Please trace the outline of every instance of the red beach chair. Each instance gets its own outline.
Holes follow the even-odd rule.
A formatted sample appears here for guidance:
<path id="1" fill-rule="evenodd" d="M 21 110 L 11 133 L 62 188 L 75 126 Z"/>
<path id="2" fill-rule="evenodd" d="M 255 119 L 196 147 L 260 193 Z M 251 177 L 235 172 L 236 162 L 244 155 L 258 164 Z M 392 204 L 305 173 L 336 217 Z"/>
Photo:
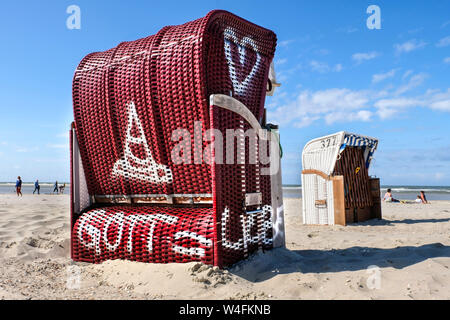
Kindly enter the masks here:
<path id="1" fill-rule="evenodd" d="M 278 153 L 264 151 L 275 136 L 265 129 L 265 93 L 278 84 L 270 82 L 269 73 L 276 45 L 276 37 L 274 33 L 224 11 L 212 11 L 205 17 L 182 25 L 165 27 L 155 35 L 134 41 L 122 43 L 112 49 L 87 55 L 75 71 L 73 86 L 74 121 L 71 132 L 71 204 L 72 260 L 97 263 L 110 259 L 127 259 L 136 261 L 162 263 L 199 261 L 221 267 L 230 265 L 257 251 L 284 245 L 284 229 L 280 173 L 275 171 L 279 164 Z M 231 129 L 236 133 L 233 145 L 219 143 L 216 132 L 224 133 Z M 245 131 L 252 128 L 257 130 L 260 138 L 254 146 L 246 142 Z M 251 162 L 251 151 L 271 157 L 269 163 Z M 218 154 L 227 160 L 217 161 Z"/>

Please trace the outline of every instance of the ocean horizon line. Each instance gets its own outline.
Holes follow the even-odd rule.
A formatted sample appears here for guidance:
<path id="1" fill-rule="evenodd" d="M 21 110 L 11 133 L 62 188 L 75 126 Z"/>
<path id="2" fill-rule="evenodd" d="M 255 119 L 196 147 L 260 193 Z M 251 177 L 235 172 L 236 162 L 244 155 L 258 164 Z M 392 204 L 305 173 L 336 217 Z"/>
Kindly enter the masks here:
<path id="1" fill-rule="evenodd" d="M 396 184 L 394 185 L 390 184 L 388 185 L 381 185 L 382 190 L 383 189 L 390 188 L 394 189 L 395 188 L 406 188 L 411 189 L 430 188 L 434 189 L 441 188 L 447 189 L 448 187 L 450 190 L 450 185 L 420 185 Z M 300 188 L 303 186 L 300 184 L 283 184 L 282 187 L 285 188 Z M 0 181 L 0 185 L 15 185 L 16 181 Z M 47 181 L 39 181 L 39 182 L 42 186 L 43 184 L 54 185 L 55 182 Z M 34 185 L 35 181 L 22 181 L 23 186 L 24 185 Z M 70 184 L 70 182 L 66 181 L 58 181 L 58 184 Z"/>
<path id="2" fill-rule="evenodd" d="M 434 188 L 432 189 L 441 188 L 450 188 L 450 185 L 407 185 L 397 184 L 395 185 L 382 185 L 379 187 L 384 188 L 412 188 L 416 189 L 421 188 Z M 303 186 L 300 184 L 284 184 L 281 186 L 286 187 L 290 187 L 294 188 L 294 187 L 298 188 Z"/>

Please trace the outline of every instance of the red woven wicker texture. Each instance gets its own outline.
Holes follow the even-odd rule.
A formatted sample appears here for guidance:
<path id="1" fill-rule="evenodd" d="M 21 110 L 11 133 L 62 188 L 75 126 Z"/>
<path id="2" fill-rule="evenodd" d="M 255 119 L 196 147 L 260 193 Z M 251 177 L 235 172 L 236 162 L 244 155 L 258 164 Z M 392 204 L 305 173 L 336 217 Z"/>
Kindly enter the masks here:
<path id="1" fill-rule="evenodd" d="M 254 25 L 226 12 L 216 11 L 201 19 L 178 26 L 163 28 L 157 35 L 130 42 L 122 43 L 117 47 L 102 53 L 89 54 L 81 63 L 75 76 L 73 89 L 76 126 L 90 194 L 136 194 L 211 193 L 211 168 L 204 163 L 175 165 L 171 162 L 170 153 L 176 143 L 171 141 L 172 131 L 179 128 L 187 128 L 192 138 L 203 134 L 209 125 L 208 96 L 213 93 L 230 93 L 249 107 L 257 117 L 261 119 L 268 70 L 274 51 L 276 39 L 272 32 Z M 114 176 L 111 172 L 117 160 L 124 156 L 124 146 L 127 130 L 128 105 L 132 100 L 135 105 L 137 116 L 141 122 L 150 151 L 155 162 L 169 167 L 173 176 L 172 183 L 158 183 Z M 133 154 L 139 158 L 147 158 L 149 153 L 140 146 L 134 145 Z M 201 150 L 195 150 L 193 143 L 191 162 L 198 160 Z M 202 130 L 195 132 L 194 125 L 197 120 L 203 124 Z M 231 78 L 243 84 L 237 92 Z M 229 54 L 225 55 L 224 36 L 228 41 Z M 230 62 L 235 73 L 230 75 Z M 246 55 L 241 56 L 243 47 Z M 206 141 L 201 145 L 206 148 Z"/>
<path id="2" fill-rule="evenodd" d="M 260 191 L 262 194 L 262 203 L 265 204 L 272 204 L 271 177 L 270 175 L 260 175 L 259 178 Z M 260 147 L 261 152 L 264 150 L 268 151 L 267 152 L 266 157 L 270 157 L 269 150 L 270 152 L 269 146 L 270 148 L 268 140 L 267 143 L 263 141 L 259 143 L 266 143 L 266 147 L 264 148 Z M 270 168 L 270 163 L 266 164 L 260 164 L 260 169 L 259 167 L 260 172 L 263 170 L 268 171 Z M 273 230 L 271 227 L 267 232 L 267 237 L 271 239 L 273 239 Z M 273 246 L 267 246 L 266 244 L 265 248 L 269 248 Z M 266 221 L 269 221 L 268 220 L 266 216 Z"/>
<path id="3" fill-rule="evenodd" d="M 238 141 L 234 142 L 234 164 L 222 164 L 216 163 L 214 167 L 214 174 L 216 183 L 214 207 L 216 212 L 218 249 L 219 265 L 227 266 L 245 258 L 250 254 L 259 249 L 272 249 L 272 232 L 270 211 L 265 208 L 263 213 L 251 215 L 247 212 L 270 206 L 271 202 L 270 191 L 270 178 L 263 178 L 263 184 L 254 182 L 253 185 L 247 185 L 247 181 L 258 181 L 261 177 L 256 169 L 259 165 L 238 164 L 237 161 L 243 154 L 238 152 Z M 247 128 L 239 116 L 233 112 L 216 107 L 212 107 L 212 126 L 222 131 L 226 128 Z M 261 206 L 254 206 L 244 207 L 246 193 L 250 193 L 263 191 L 263 202 Z"/>
<path id="4" fill-rule="evenodd" d="M 261 120 L 263 113 L 267 79 L 270 66 L 275 50 L 276 42 L 276 36 L 272 31 L 262 28 L 251 23 L 245 22 L 240 18 L 222 13 L 209 24 L 209 31 L 208 36 L 212 38 L 208 43 L 208 56 L 212 61 L 210 60 L 206 67 L 207 71 L 208 85 L 208 94 L 220 93 L 232 96 L 246 105 L 254 114 L 258 120 Z M 229 66 L 230 62 L 234 68 L 234 76 L 235 80 L 242 84 L 248 84 L 242 86 L 240 91 L 233 86 Z M 223 44 L 224 38 L 229 41 L 231 53 L 227 56 L 225 52 L 226 48 Z M 232 58 L 227 64 L 222 63 L 224 58 Z M 244 82 L 252 74 L 251 80 L 247 83 Z M 257 66 L 257 54 L 259 54 L 260 59 Z M 244 60 L 244 64 L 239 63 Z"/>
<path id="5" fill-rule="evenodd" d="M 180 208 L 116 206 L 90 210 L 79 217 L 74 227 L 72 236 L 73 240 L 73 260 L 97 263 L 107 260 L 116 259 L 126 259 L 135 261 L 160 263 L 200 261 L 207 264 L 214 264 L 213 244 L 214 240 L 214 230 L 212 209 L 202 208 Z"/>
<path id="6" fill-rule="evenodd" d="M 199 68 L 207 59 L 201 54 L 202 44 L 197 34 L 202 29 L 205 22 L 202 18 L 195 21 L 178 26 L 171 27 L 162 38 L 159 50 L 159 54 L 156 58 L 156 72 L 161 111 L 161 120 L 163 136 L 165 143 L 165 151 L 169 156 L 178 142 L 171 139 L 173 131 L 182 128 L 188 130 L 192 138 L 190 163 L 185 163 L 181 165 L 171 165 L 174 177 L 173 189 L 175 193 L 211 193 L 211 175 L 210 166 L 202 161 L 203 150 L 207 146 L 206 142 L 201 143 L 198 148 L 194 141 L 201 141 L 205 131 L 209 129 L 208 122 L 208 106 L 206 97 L 198 92 L 201 85 L 200 73 L 204 71 Z M 201 129 L 194 130 L 196 122 L 201 125 Z"/>
<path id="7" fill-rule="evenodd" d="M 74 222 L 75 224 L 74 205 L 74 183 L 73 170 L 74 166 L 73 147 L 73 142 L 74 144 L 73 137 L 72 127 L 71 125 L 71 130 L 69 131 L 70 155 L 70 230 L 73 230 Z M 71 237 L 71 257 L 73 260 L 73 237 Z"/>
<path id="8" fill-rule="evenodd" d="M 148 207 L 125 207 L 103 208 L 106 212 L 90 211 L 79 218 L 73 230 L 73 255 L 75 260 L 97 262 L 109 259 L 127 259 L 152 262 L 184 262 L 197 260 L 218 265 L 229 265 L 247 256 L 258 248 L 271 249 L 270 205 L 270 178 L 259 176 L 260 165 L 249 164 L 247 147 L 245 165 L 216 165 L 212 174 L 210 166 L 204 163 L 196 164 L 207 145 L 204 140 L 200 151 L 193 143 L 194 139 L 204 135 L 206 130 L 212 127 L 222 130 L 240 128 L 246 131 L 248 125 L 234 114 L 224 110 L 214 112 L 214 120 L 210 118 L 208 100 L 209 94 L 222 93 L 231 95 L 247 105 L 259 120 L 262 116 L 268 71 L 275 49 L 276 39 L 273 33 L 223 11 L 213 11 L 204 18 L 178 26 L 164 28 L 156 35 L 135 41 L 122 43 L 117 47 L 102 53 L 89 54 L 81 63 L 75 75 L 73 89 L 75 121 L 81 156 L 90 194 L 138 194 L 213 193 L 214 209 L 175 209 Z M 151 230 L 137 222 L 136 234 L 142 236 L 132 240 L 133 248 L 131 252 L 123 242 L 115 245 L 120 229 L 114 221 L 104 233 L 105 223 L 119 219 L 122 212 L 125 218 L 137 209 L 142 217 L 168 211 L 180 218 L 175 225 L 164 223 L 155 225 L 156 243 L 150 251 L 141 241 Z M 224 237 L 228 243 L 237 244 L 224 248 L 219 240 L 206 251 L 203 258 L 174 254 L 173 245 L 163 240 L 170 234 L 196 229 L 201 235 L 208 239 Z M 170 154 L 177 142 L 171 141 L 172 131 L 181 128 L 186 129 L 191 138 L 191 164 L 174 165 L 171 161 Z M 246 215 L 243 205 L 245 193 L 263 192 L 264 213 L 256 216 Z M 100 230 L 99 243 L 90 248 L 81 243 L 90 243 L 91 239 L 80 240 L 77 235 L 87 224 L 93 227 L 87 230 Z M 150 180 L 139 177 L 145 170 L 134 173 L 128 164 L 139 166 L 144 167 L 150 163 L 157 175 L 153 174 Z M 186 249 L 196 242 L 184 238 Z M 201 123 L 201 129 L 195 126 L 196 122 Z M 259 208 L 250 206 L 247 211 Z M 153 161 L 147 161 L 150 153 Z"/>
<path id="9" fill-rule="evenodd" d="M 104 73 L 100 67 L 108 62 L 111 58 L 113 54 L 113 49 L 102 53 L 90 54 L 81 62 L 79 68 L 92 70 L 83 74 L 82 82 L 79 75 L 75 74 L 73 86 L 73 98 L 75 119 L 80 148 L 82 155 L 83 165 L 86 170 L 86 177 L 91 195 L 101 192 L 108 193 L 112 192 L 111 187 L 107 185 L 108 178 L 105 171 L 114 157 L 112 150 L 108 147 L 111 143 L 110 139 L 109 120 L 107 117 L 107 110 L 105 102 L 105 78 Z M 81 106 L 91 106 L 82 108 Z"/>

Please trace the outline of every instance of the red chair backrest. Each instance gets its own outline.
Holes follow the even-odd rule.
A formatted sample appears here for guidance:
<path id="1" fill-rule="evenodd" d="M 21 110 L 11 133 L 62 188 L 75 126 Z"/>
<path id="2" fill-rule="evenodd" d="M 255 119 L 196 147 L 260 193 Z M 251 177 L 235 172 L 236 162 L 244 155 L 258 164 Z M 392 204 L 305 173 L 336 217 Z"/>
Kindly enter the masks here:
<path id="1" fill-rule="evenodd" d="M 212 190 L 211 166 L 200 159 L 200 155 L 210 142 L 203 141 L 199 149 L 194 142 L 194 135 L 198 140 L 210 126 L 209 95 L 220 93 L 231 95 L 245 104 L 258 119 L 262 118 L 268 73 L 276 44 L 276 34 L 224 11 L 212 11 L 205 17 L 182 25 L 163 28 L 155 35 L 134 41 L 121 43 L 117 47 L 104 52 L 91 53 L 82 60 L 75 73 L 73 84 L 73 97 L 76 132 L 90 195 L 195 194 L 210 194 Z M 172 132 L 177 129 L 185 129 L 187 150 L 191 149 L 190 163 L 177 164 L 172 161 L 171 153 L 180 141 L 172 141 Z"/>

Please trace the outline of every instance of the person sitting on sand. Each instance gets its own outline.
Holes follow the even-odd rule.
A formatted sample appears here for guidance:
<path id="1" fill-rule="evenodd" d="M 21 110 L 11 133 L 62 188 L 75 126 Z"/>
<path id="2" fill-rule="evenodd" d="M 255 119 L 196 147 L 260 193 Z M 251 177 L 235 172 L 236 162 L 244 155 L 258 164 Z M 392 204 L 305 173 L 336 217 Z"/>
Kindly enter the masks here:
<path id="1" fill-rule="evenodd" d="M 422 203 L 422 200 L 419 194 L 415 200 L 416 203 Z"/>
<path id="2" fill-rule="evenodd" d="M 35 185 L 34 183 L 35 188 L 33 192 L 34 195 L 37 190 L 38 196 L 40 193 L 40 187 L 39 180 L 36 180 Z"/>
<path id="3" fill-rule="evenodd" d="M 22 185 L 22 181 L 20 176 L 18 176 L 18 180 L 16 182 L 16 190 L 17 196 L 23 196 L 21 190 Z"/>
<path id="4" fill-rule="evenodd" d="M 390 202 L 401 202 L 398 200 L 393 198 L 392 194 L 392 190 L 389 188 L 386 193 L 383 199 L 383 201 Z"/>
<path id="5" fill-rule="evenodd" d="M 428 204 L 428 202 L 426 198 L 425 193 L 424 191 L 420 191 L 420 193 L 419 197 L 420 197 L 423 204 Z"/>

